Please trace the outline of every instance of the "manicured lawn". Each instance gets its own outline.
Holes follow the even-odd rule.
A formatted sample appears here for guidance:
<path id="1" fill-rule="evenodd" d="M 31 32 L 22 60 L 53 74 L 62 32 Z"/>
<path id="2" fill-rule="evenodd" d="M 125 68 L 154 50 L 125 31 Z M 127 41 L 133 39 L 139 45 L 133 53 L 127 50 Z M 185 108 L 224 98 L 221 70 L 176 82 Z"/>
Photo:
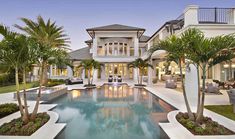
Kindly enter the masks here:
<path id="1" fill-rule="evenodd" d="M 212 105 L 208 106 L 205 106 L 206 108 L 210 110 L 226 117 L 235 121 L 235 113 L 233 113 L 233 109 L 232 105 Z"/>
<path id="2" fill-rule="evenodd" d="M 15 91 L 15 87 L 16 89 L 15 85 L 9 85 L 11 86 L 6 86 L 0 87 L 0 95 L 2 93 L 6 93 Z M 27 83 L 26 88 L 29 89 L 27 88 L 32 88 L 35 83 L 36 82 L 31 82 L 33 83 Z M 20 84 L 20 88 L 22 89 L 23 88 L 23 84 Z"/>

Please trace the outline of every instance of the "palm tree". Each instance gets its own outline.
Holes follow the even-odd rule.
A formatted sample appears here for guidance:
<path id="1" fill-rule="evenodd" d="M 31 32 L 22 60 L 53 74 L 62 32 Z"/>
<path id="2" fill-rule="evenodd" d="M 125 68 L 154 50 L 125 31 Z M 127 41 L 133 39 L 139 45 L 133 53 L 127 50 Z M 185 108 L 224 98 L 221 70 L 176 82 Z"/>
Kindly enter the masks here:
<path id="1" fill-rule="evenodd" d="M 79 66 L 78 67 L 78 68 L 82 68 L 88 71 L 88 84 L 87 84 L 88 86 L 93 84 L 92 83 L 92 82 L 94 75 L 94 70 L 97 69 L 101 69 L 102 64 L 97 61 L 96 61 L 92 59 L 87 59 L 89 60 L 82 60 Z M 93 69 L 93 75 L 92 75 L 91 74 L 91 72 Z M 92 79 L 91 81 L 91 77 L 92 76 L 92 78 Z"/>
<path id="2" fill-rule="evenodd" d="M 82 69 L 87 70 L 88 74 L 88 84 L 86 85 L 91 85 L 91 79 L 90 81 L 91 75 L 91 71 L 93 66 L 92 62 L 94 61 L 90 59 L 88 60 L 82 60 L 78 67 L 79 68 L 84 68 Z"/>
<path id="3" fill-rule="evenodd" d="M 0 34 L 2 34 L 4 38 L 3 39 L 0 44 L 0 63 L 3 64 L 9 68 L 13 68 L 15 71 L 15 78 L 16 90 L 17 100 L 18 102 L 21 115 L 23 121 L 27 122 L 28 120 L 28 115 L 27 103 L 25 100 L 25 113 L 24 111 L 20 96 L 19 79 L 19 70 L 23 67 L 22 63 L 27 59 L 25 59 L 27 48 L 28 46 L 23 43 L 25 39 L 25 36 L 21 35 L 18 34 L 9 30 L 10 29 L 2 25 L 0 25 Z"/>
<path id="4" fill-rule="evenodd" d="M 140 85 L 142 85 L 142 79 L 145 68 L 149 68 L 147 67 L 153 68 L 153 67 L 152 65 L 148 63 L 148 59 L 144 60 L 140 58 L 137 58 L 136 60 L 128 64 L 128 67 L 131 68 L 137 68 L 138 70 L 137 75 L 138 79 L 137 77 L 138 83 Z"/>
<path id="5" fill-rule="evenodd" d="M 235 36 L 233 35 L 229 35 L 219 36 L 211 38 L 205 38 L 204 34 L 200 31 L 197 29 L 190 29 L 185 32 L 181 36 L 187 52 L 187 57 L 196 65 L 197 65 L 198 69 L 201 69 L 202 73 L 202 92 L 199 96 L 198 100 L 199 104 L 198 103 L 196 122 L 200 122 L 203 116 L 204 106 L 206 88 L 205 90 L 206 83 L 205 82 L 207 69 L 219 63 L 226 61 L 228 61 L 235 57 L 234 53 L 232 50 L 235 46 Z M 200 86 L 200 82 L 198 79 L 198 86 Z"/>
<path id="6" fill-rule="evenodd" d="M 37 16 L 37 21 L 33 21 L 29 19 L 25 18 L 21 18 L 21 19 L 25 24 L 24 28 L 23 26 L 15 25 L 17 28 L 25 32 L 33 39 L 37 42 L 37 44 L 39 52 L 37 60 L 40 67 L 40 76 L 39 83 L 40 81 L 39 90 L 35 107 L 31 116 L 32 119 L 35 119 L 38 110 L 40 98 L 41 96 L 41 89 L 43 84 L 44 86 L 47 82 L 47 76 L 48 62 L 51 57 L 55 51 L 54 50 L 59 48 L 62 49 L 66 49 L 68 48 L 68 44 L 69 42 L 67 36 L 64 32 L 63 27 L 56 26 L 56 22 L 51 22 L 50 18 L 46 23 L 43 18 L 41 16 Z"/>
<path id="7" fill-rule="evenodd" d="M 152 54 L 156 51 L 160 50 L 164 50 L 168 53 L 167 57 L 167 61 L 173 61 L 178 64 L 180 71 L 181 82 L 183 93 L 184 99 L 186 106 L 187 111 L 189 115 L 190 119 L 194 119 L 194 117 L 189 104 L 186 93 L 185 86 L 182 69 L 182 63 L 185 59 L 185 51 L 181 51 L 185 49 L 184 45 L 181 43 L 183 43 L 182 40 L 174 35 L 173 35 L 165 40 L 161 41 L 154 46 L 149 49 L 149 53 Z"/>

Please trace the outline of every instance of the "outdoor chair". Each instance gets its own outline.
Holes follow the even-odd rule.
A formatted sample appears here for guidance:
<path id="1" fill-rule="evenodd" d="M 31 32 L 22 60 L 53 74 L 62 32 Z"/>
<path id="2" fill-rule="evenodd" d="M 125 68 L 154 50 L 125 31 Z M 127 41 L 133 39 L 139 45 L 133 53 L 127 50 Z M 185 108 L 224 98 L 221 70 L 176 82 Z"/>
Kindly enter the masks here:
<path id="1" fill-rule="evenodd" d="M 174 89 L 178 86 L 177 85 L 175 81 L 171 79 L 172 80 L 166 80 L 166 82 L 165 87 L 168 88 Z"/>
<path id="2" fill-rule="evenodd" d="M 111 75 L 109 75 L 108 80 L 108 82 L 113 82 L 113 76 Z"/>
<path id="3" fill-rule="evenodd" d="M 235 114 L 235 89 L 231 89 L 227 91 L 227 93 L 229 97 L 229 101 L 233 106 L 233 111 Z"/>
<path id="4" fill-rule="evenodd" d="M 206 88 L 206 92 L 209 93 L 219 93 L 219 87 L 217 83 L 211 83 L 207 84 Z"/>
<path id="5" fill-rule="evenodd" d="M 79 84 L 83 84 L 83 79 L 79 78 L 70 78 L 65 80 L 66 85 Z"/>
<path id="6" fill-rule="evenodd" d="M 122 77 L 119 75 L 117 79 L 117 82 L 122 82 Z"/>

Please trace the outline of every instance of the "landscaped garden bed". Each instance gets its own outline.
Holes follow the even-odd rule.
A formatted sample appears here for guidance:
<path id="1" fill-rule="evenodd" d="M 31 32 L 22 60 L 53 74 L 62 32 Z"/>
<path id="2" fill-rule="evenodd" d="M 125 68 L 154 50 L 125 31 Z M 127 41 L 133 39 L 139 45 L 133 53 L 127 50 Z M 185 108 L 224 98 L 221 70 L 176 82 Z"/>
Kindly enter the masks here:
<path id="1" fill-rule="evenodd" d="M 188 114 L 186 113 L 179 112 L 176 116 L 177 121 L 180 123 L 192 133 L 192 134 L 197 135 L 233 135 L 235 134 L 234 132 L 219 124 L 211 119 L 212 118 L 207 117 L 203 117 L 203 118 L 200 123 L 196 123 L 195 121 L 190 120 Z"/>
<path id="2" fill-rule="evenodd" d="M 8 123 L 3 124 L 0 128 L 0 135 L 20 136 L 29 136 L 31 135 L 41 127 L 50 119 L 49 115 L 45 112 L 43 113 L 38 113 L 35 119 L 36 120 L 31 120 L 27 123 L 26 124 L 21 120 L 23 119 L 19 118 L 15 119 Z"/>
<path id="3" fill-rule="evenodd" d="M 4 104 L 1 104 L 0 107 L 0 118 L 2 118 L 13 113 L 17 112 L 19 109 L 18 105 L 14 103 L 8 103 Z"/>

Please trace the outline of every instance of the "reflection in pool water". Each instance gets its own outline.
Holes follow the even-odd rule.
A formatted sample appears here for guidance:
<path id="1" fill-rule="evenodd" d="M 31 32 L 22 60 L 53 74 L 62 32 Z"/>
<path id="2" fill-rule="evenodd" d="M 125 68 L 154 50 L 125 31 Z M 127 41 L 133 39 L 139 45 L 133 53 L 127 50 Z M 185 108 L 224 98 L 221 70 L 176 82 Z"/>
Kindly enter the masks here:
<path id="1" fill-rule="evenodd" d="M 100 88 L 95 89 L 79 90 L 74 90 L 70 92 L 66 95 L 49 103 L 57 103 L 58 105 L 53 111 L 57 112 L 60 116 L 58 123 L 59 122 L 64 123 L 68 123 L 66 127 L 57 137 L 57 139 L 149 139 L 168 138 L 162 130 L 158 125 L 158 122 L 166 122 L 166 115 L 169 111 L 174 110 L 174 108 L 162 100 L 151 94 L 151 93 L 144 89 L 131 88 L 126 85 L 116 86 L 108 85 L 104 85 Z"/>

